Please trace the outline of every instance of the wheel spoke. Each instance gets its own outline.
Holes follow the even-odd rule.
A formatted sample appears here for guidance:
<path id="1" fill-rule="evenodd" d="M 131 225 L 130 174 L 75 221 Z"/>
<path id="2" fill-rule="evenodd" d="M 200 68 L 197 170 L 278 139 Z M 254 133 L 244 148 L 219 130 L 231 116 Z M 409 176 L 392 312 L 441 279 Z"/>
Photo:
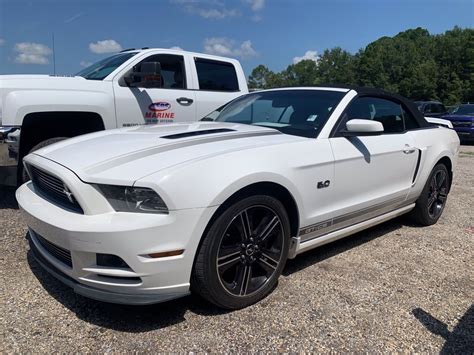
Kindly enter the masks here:
<path id="1" fill-rule="evenodd" d="M 279 218 L 276 216 L 274 216 L 271 220 L 265 227 L 263 231 L 259 236 L 259 238 L 262 242 L 266 240 L 271 233 L 280 222 Z"/>
<path id="2" fill-rule="evenodd" d="M 436 185 L 439 190 L 442 186 L 443 188 L 443 183 L 445 182 L 446 176 L 445 172 L 443 171 L 439 171 L 439 172 L 436 176 L 435 175 Z"/>
<path id="3" fill-rule="evenodd" d="M 438 194 L 438 198 L 443 204 L 446 201 L 447 197 L 447 193 L 444 191 L 440 191 L 439 196 Z"/>
<path id="4" fill-rule="evenodd" d="M 259 264 L 266 270 L 272 272 L 277 269 L 279 262 L 266 253 L 262 252 L 262 253 L 258 261 Z"/>
<path id="5" fill-rule="evenodd" d="M 436 200 L 437 199 L 433 196 L 431 196 L 428 200 L 428 208 L 430 212 L 431 210 L 433 205 Z"/>
<path id="6" fill-rule="evenodd" d="M 221 246 L 218 256 L 218 261 L 232 256 L 235 254 L 239 254 L 241 249 L 239 245 L 231 245 L 229 246 Z"/>
<path id="7" fill-rule="evenodd" d="M 241 212 L 240 217 L 241 222 L 243 231 L 243 240 L 246 241 L 250 238 L 251 234 L 251 229 L 249 220 L 247 210 L 245 210 Z"/>
<path id="8" fill-rule="evenodd" d="M 235 256 L 219 263 L 218 264 L 218 268 L 219 272 L 223 273 L 224 272 L 230 268 L 234 266 L 240 262 L 240 255 L 236 255 L 238 256 Z"/>
<path id="9" fill-rule="evenodd" d="M 251 280 L 252 272 L 251 266 L 247 265 L 244 265 L 244 266 L 240 268 L 239 273 L 237 284 L 237 285 L 239 289 L 239 295 L 242 296 L 246 294 L 247 294 L 248 288 L 249 285 Z"/>

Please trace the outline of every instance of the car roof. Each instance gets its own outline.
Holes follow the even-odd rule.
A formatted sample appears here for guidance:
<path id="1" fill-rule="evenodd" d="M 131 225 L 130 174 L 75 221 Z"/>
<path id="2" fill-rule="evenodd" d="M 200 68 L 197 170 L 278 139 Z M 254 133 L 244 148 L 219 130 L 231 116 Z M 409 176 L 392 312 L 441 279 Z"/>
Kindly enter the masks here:
<path id="1" fill-rule="evenodd" d="M 133 52 L 138 53 L 153 52 L 157 50 L 164 51 L 171 54 L 186 54 L 196 56 L 207 59 L 212 59 L 229 62 L 230 61 L 237 62 L 237 60 L 231 57 L 218 56 L 204 53 L 193 52 L 175 48 L 162 48 L 158 47 L 154 48 L 148 47 L 139 48 L 135 49 L 136 48 L 125 49 L 119 53 Z"/>

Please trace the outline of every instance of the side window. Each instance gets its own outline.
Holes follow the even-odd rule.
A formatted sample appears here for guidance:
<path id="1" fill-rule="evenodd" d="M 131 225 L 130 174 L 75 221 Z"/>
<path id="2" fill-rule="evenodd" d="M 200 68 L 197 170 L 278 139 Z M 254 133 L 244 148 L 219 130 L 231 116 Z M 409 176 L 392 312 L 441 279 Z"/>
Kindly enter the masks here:
<path id="1" fill-rule="evenodd" d="M 439 104 L 434 105 L 436 106 L 436 112 L 439 113 L 444 113 L 446 112 L 446 108 L 443 106 L 445 105 Z"/>
<path id="2" fill-rule="evenodd" d="M 200 90 L 219 91 L 238 91 L 239 89 L 237 75 L 234 66 L 230 63 L 223 62 L 199 58 L 195 58 L 195 64 L 196 66 Z"/>
<path id="3" fill-rule="evenodd" d="M 348 108 L 346 121 L 353 119 L 366 119 L 381 122 L 384 128 L 384 133 L 399 133 L 404 131 L 403 112 L 401 106 L 397 103 L 384 99 L 373 97 L 361 97 L 352 102 Z"/>
<path id="4" fill-rule="evenodd" d="M 420 128 L 420 127 L 414 116 L 408 111 L 403 108 L 402 107 L 403 114 L 403 118 L 404 122 L 405 130 L 410 130 Z"/>
<path id="5" fill-rule="evenodd" d="M 145 62 L 159 62 L 161 67 L 161 78 L 149 78 L 153 81 L 153 85 L 151 87 L 157 88 L 174 89 L 186 89 L 186 78 L 185 71 L 184 60 L 183 56 L 175 55 L 161 54 L 149 56 L 137 65 L 138 66 Z M 148 80 L 144 77 L 144 81 Z"/>

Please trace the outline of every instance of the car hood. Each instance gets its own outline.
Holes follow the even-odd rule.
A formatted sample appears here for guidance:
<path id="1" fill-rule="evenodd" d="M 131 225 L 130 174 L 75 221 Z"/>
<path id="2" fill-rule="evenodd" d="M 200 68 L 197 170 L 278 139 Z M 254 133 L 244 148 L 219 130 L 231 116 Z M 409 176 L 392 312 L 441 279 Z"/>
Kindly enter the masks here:
<path id="1" fill-rule="evenodd" d="M 466 121 L 470 121 L 474 119 L 474 115 L 465 115 L 453 114 L 449 114 L 451 115 L 446 115 L 441 118 L 449 120 Z"/>
<path id="2" fill-rule="evenodd" d="M 146 176 L 168 168 L 239 150 L 248 152 L 248 149 L 266 145 L 285 144 L 304 139 L 300 137 L 283 134 L 275 129 L 263 127 L 230 123 L 201 122 L 164 125 L 144 126 L 104 131 L 73 138 L 38 150 L 33 153 L 53 161 L 66 167 L 72 171 L 82 180 L 86 182 L 128 185 Z"/>

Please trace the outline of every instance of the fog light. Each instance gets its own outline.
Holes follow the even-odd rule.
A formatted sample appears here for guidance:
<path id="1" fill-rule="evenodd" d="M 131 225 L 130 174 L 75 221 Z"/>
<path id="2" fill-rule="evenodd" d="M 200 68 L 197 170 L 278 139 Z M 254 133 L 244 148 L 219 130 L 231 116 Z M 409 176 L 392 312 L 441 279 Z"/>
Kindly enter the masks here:
<path id="1" fill-rule="evenodd" d="M 96 254 L 96 262 L 98 266 L 112 267 L 117 268 L 123 268 L 130 269 L 129 265 L 121 258 L 115 255 L 107 254 Z"/>

